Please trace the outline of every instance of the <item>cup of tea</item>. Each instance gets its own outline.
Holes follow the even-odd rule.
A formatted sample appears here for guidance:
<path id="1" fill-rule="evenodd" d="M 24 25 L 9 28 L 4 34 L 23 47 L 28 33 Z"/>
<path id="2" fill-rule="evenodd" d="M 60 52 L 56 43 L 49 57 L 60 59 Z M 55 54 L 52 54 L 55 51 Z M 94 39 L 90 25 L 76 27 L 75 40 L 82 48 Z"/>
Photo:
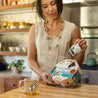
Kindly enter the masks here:
<path id="1" fill-rule="evenodd" d="M 27 78 L 23 79 L 25 80 L 20 80 L 19 83 L 19 87 L 20 91 L 24 92 L 26 95 L 38 95 L 39 93 L 39 78 L 37 77 L 38 78 L 29 77 Z M 24 84 L 24 88 L 22 90 L 21 85 L 23 82 Z"/>

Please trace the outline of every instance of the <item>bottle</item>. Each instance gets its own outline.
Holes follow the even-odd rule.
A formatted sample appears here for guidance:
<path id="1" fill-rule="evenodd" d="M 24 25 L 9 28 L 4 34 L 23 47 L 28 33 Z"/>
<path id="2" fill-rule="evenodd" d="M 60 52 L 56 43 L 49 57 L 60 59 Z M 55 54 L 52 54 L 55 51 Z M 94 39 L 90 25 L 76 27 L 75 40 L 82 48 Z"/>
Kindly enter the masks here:
<path id="1" fill-rule="evenodd" d="M 69 52 L 70 52 L 72 56 L 74 56 L 80 52 L 81 50 L 82 52 L 82 50 L 78 43 L 76 44 L 71 46 L 70 50 L 69 48 Z"/>

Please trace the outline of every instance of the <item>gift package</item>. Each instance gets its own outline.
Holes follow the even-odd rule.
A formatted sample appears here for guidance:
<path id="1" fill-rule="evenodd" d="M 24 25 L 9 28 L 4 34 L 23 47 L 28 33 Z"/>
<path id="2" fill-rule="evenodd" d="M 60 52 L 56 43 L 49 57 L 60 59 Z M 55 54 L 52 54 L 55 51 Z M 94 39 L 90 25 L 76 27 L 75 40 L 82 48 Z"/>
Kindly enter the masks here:
<path id="1" fill-rule="evenodd" d="M 77 60 L 67 59 L 65 60 L 64 60 L 55 65 L 55 67 L 51 72 L 50 74 L 52 74 L 52 80 L 58 85 L 64 87 L 69 87 L 74 85 L 77 84 L 80 78 L 82 73 L 80 68 L 77 62 L 75 61 Z"/>

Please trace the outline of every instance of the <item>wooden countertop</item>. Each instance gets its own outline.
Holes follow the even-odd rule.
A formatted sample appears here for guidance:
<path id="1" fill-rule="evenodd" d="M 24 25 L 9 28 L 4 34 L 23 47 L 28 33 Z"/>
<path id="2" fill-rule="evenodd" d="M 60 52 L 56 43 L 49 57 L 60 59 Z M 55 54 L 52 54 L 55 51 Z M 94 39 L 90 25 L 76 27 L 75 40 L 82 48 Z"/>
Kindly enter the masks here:
<path id="1" fill-rule="evenodd" d="M 83 84 L 79 84 L 74 88 L 62 88 L 50 86 L 43 83 L 40 83 L 39 91 L 39 95 L 33 95 L 29 96 L 31 95 L 26 95 L 22 92 L 19 90 L 19 88 L 13 90 L 0 94 L 0 98 L 98 98 L 98 85 L 91 85 Z"/>
<path id="2" fill-rule="evenodd" d="M 8 78 L 13 77 L 11 78 L 15 77 L 19 78 L 20 77 L 27 77 L 31 76 L 32 72 L 24 72 L 18 73 L 14 73 L 10 70 L 6 70 L 4 71 L 0 71 L 0 78 Z"/>

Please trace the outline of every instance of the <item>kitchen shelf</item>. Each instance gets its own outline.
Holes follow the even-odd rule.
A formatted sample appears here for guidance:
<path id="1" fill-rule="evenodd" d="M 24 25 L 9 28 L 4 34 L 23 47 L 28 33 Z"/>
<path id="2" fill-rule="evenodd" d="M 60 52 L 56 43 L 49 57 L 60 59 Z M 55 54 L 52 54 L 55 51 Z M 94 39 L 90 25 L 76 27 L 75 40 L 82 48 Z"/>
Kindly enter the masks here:
<path id="1" fill-rule="evenodd" d="M 64 3 L 64 5 L 66 5 L 68 7 L 85 7 L 88 6 L 86 7 L 93 6 L 98 6 L 98 2 L 85 2 L 87 3 L 83 2 L 74 2 L 70 3 Z"/>
<path id="2" fill-rule="evenodd" d="M 86 64 L 82 64 L 80 67 L 81 69 L 92 70 L 98 70 L 98 64 L 95 66 L 90 67 L 89 65 L 89 68 Z"/>
<path id="3" fill-rule="evenodd" d="M 36 3 L 34 4 L 28 4 L 18 5 L 4 6 L 0 7 L 0 15 L 6 15 L 13 14 L 26 13 L 33 13 L 31 12 L 36 13 Z M 19 10 L 18 11 L 18 9 L 19 9 Z"/>
<path id="4" fill-rule="evenodd" d="M 1 33 L 4 32 L 2 33 L 7 32 L 28 32 L 30 28 L 16 28 L 14 29 L 0 29 L 0 33 Z"/>
<path id="5" fill-rule="evenodd" d="M 4 10 L 11 9 L 17 9 L 21 8 L 32 7 L 32 4 L 24 4 L 22 5 L 17 5 L 5 6 L 0 7 L 0 10 Z M 34 6 L 36 6 L 35 4 Z"/>
<path id="6" fill-rule="evenodd" d="M 27 56 L 27 53 L 25 52 L 16 52 L 4 51 L 0 51 L 0 55 L 8 55 L 12 56 L 17 55 Z"/>
<path id="7" fill-rule="evenodd" d="M 89 26 L 79 26 L 82 28 L 98 28 L 98 25 L 91 25 Z"/>

